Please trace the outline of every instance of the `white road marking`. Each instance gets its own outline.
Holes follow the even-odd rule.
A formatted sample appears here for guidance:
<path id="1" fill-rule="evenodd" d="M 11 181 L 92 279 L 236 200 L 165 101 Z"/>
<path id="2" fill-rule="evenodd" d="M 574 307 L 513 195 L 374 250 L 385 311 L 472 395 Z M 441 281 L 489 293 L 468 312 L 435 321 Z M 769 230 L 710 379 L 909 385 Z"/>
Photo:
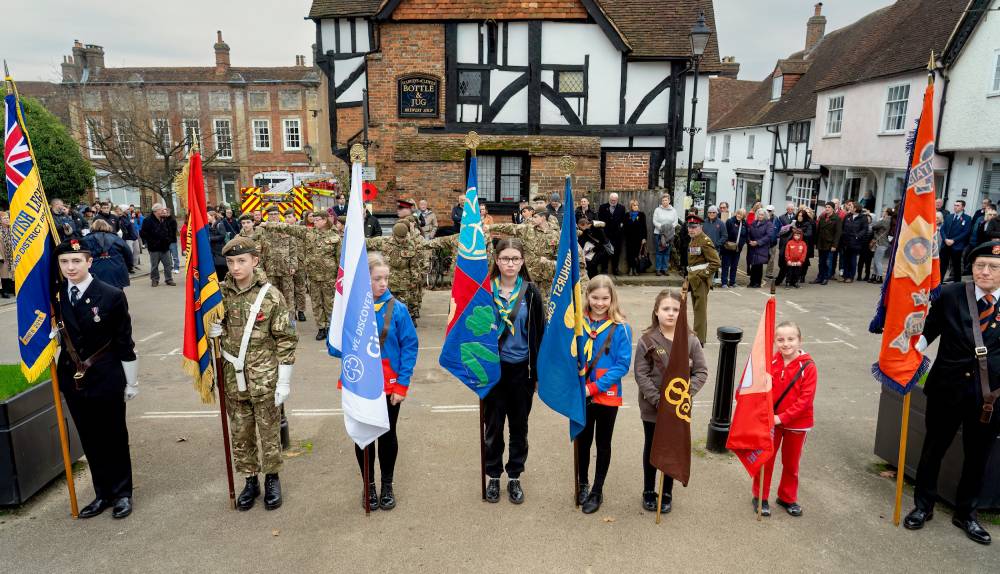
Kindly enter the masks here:
<path id="1" fill-rule="evenodd" d="M 145 419 L 185 419 L 208 418 L 214 418 L 218 416 L 218 413 L 213 413 L 202 415 L 188 414 L 166 415 L 141 415 L 140 418 Z"/>
<path id="2" fill-rule="evenodd" d="M 160 361 L 163 361 L 166 357 L 171 356 L 177 355 L 179 353 L 180 349 L 181 348 L 175 348 L 168 353 L 161 355 L 160 356 Z"/>
<path id="3" fill-rule="evenodd" d="M 852 344 L 847 342 L 840 339 L 838 339 L 833 342 L 841 343 L 855 350 L 858 350 L 858 347 Z"/>
<path id="4" fill-rule="evenodd" d="M 443 348 L 440 346 L 420 346 L 418 350 L 440 350 Z"/>
<path id="5" fill-rule="evenodd" d="M 312 409 L 291 409 L 290 412 L 293 413 L 342 413 L 344 409 L 338 408 L 314 408 Z"/>
<path id="6" fill-rule="evenodd" d="M 739 297 L 743 297 L 742 296 L 735 288 L 728 288 L 726 289 L 715 289 L 713 290 L 717 293 L 725 293 L 734 295 Z"/>
<path id="7" fill-rule="evenodd" d="M 848 335 L 853 335 L 850 329 L 842 325 L 828 321 L 826 323 L 827 325 L 836 329 Z"/>
<path id="8" fill-rule="evenodd" d="M 800 305 L 794 302 L 789 300 L 785 300 L 784 303 L 800 312 L 804 313 L 808 313 L 809 311 Z"/>
<path id="9" fill-rule="evenodd" d="M 201 410 L 197 411 L 153 411 L 145 412 L 144 415 L 211 415 L 218 414 L 219 411 L 213 410 Z"/>
<path id="10" fill-rule="evenodd" d="M 135 342 L 138 343 L 144 343 L 164 333 L 161 330 L 156 332 L 151 334 L 144 338 L 137 341 Z"/>

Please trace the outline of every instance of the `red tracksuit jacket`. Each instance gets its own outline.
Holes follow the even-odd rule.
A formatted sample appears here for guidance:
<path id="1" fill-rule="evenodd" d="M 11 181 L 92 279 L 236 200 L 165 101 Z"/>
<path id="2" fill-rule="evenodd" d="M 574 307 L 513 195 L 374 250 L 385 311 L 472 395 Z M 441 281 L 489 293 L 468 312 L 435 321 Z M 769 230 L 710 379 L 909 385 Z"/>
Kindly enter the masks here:
<path id="1" fill-rule="evenodd" d="M 775 414 L 779 416 L 783 427 L 790 430 L 810 430 L 814 424 L 813 404 L 818 380 L 818 372 L 814 361 L 804 368 L 802 375 L 795 383 L 775 410 Z M 780 353 L 776 352 L 772 360 L 770 371 L 772 378 L 772 399 L 776 402 L 792 380 L 799 371 L 802 364 L 813 360 L 808 353 L 801 351 L 798 357 L 786 365 Z"/>

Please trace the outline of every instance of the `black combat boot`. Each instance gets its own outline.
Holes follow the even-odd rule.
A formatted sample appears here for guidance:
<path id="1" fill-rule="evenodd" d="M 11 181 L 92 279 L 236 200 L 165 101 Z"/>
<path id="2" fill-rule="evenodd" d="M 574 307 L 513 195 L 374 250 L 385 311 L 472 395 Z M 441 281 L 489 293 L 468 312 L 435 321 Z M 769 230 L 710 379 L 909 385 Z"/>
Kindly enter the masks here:
<path id="1" fill-rule="evenodd" d="M 577 504 L 579 506 L 583 505 L 590 493 L 590 484 L 581 482 L 578 489 Z"/>
<path id="2" fill-rule="evenodd" d="M 393 492 L 392 482 L 382 482 L 381 495 L 379 501 L 379 507 L 383 510 L 392 510 L 396 505 L 396 499 Z"/>
<path id="3" fill-rule="evenodd" d="M 246 511 L 252 508 L 256 498 L 260 496 L 260 489 L 257 475 L 254 475 L 246 477 L 246 483 L 244 488 L 237 498 L 237 510 L 242 511 Z"/>
<path id="4" fill-rule="evenodd" d="M 379 507 L 379 498 L 375 483 L 373 482 L 368 485 L 367 508 L 370 511 L 376 511 Z M 366 508 L 366 501 L 364 497 L 362 500 L 362 507 Z"/>
<path id="5" fill-rule="evenodd" d="M 266 474 L 264 487 L 265 493 L 264 500 L 266 510 L 273 510 L 279 508 L 282 504 L 282 496 L 280 482 L 278 474 Z"/>
<path id="6" fill-rule="evenodd" d="M 327 329 L 325 328 L 319 328 L 317 335 L 315 336 L 315 340 L 320 341 L 324 340 L 326 338 L 327 334 Z"/>
<path id="7" fill-rule="evenodd" d="M 306 317 L 304 311 L 298 311 L 297 316 L 298 321 L 306 321 Z"/>

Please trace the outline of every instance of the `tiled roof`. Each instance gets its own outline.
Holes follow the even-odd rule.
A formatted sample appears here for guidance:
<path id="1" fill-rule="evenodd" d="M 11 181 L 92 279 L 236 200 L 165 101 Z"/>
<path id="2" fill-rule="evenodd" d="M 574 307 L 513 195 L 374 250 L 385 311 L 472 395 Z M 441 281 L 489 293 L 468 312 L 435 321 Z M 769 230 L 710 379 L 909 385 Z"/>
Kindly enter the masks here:
<path id="1" fill-rule="evenodd" d="M 777 101 L 770 101 L 771 75 L 759 82 L 755 90 L 731 111 L 710 124 L 712 130 L 727 129 L 758 125 L 768 125 L 814 118 L 816 111 L 817 91 L 848 84 L 920 69 L 926 66 L 930 50 L 941 51 L 964 8 L 966 0 L 898 0 L 895 4 L 873 12 L 853 23 L 828 34 L 809 52 L 795 54 L 794 60 L 804 60 L 809 63 L 807 72 Z"/>
<path id="2" fill-rule="evenodd" d="M 230 67 L 228 73 L 222 75 L 216 74 L 215 67 L 137 67 L 103 68 L 88 77 L 87 83 L 125 83 L 132 82 L 159 83 L 202 83 L 206 82 L 221 83 L 293 83 L 320 84 L 319 72 L 314 67 L 299 67 Z"/>
<path id="3" fill-rule="evenodd" d="M 315 19 L 331 17 L 349 17 L 354 16 L 361 17 L 365 17 L 373 15 L 379 10 L 382 0 L 313 0 L 309 15 L 309 18 Z"/>
<path id="4" fill-rule="evenodd" d="M 595 0 L 595 4 L 604 15 L 593 14 L 594 19 L 608 20 L 616 32 L 631 50 L 630 57 L 651 59 L 672 58 L 687 58 L 690 54 L 689 33 L 700 12 L 704 10 L 707 26 L 714 31 L 701 64 L 704 71 L 718 71 L 719 51 L 715 29 L 713 0 Z M 407 19 L 448 19 L 479 20 L 490 18 L 498 20 L 511 19 L 581 19 L 589 16 L 581 0 L 403 0 L 397 9 Z M 347 16 L 372 17 L 388 4 L 389 0 L 314 0 L 308 17 L 316 19 Z"/>
<path id="5" fill-rule="evenodd" d="M 724 77 L 714 77 L 710 79 L 709 92 L 708 122 L 709 130 L 715 130 L 714 124 L 742 103 L 758 86 L 759 82 L 740 80 Z"/>

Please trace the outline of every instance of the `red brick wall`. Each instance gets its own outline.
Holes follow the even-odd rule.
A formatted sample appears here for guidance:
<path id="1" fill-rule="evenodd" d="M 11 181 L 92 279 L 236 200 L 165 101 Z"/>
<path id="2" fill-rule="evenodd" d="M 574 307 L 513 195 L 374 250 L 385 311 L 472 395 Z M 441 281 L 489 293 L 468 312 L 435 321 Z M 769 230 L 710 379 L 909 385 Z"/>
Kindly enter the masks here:
<path id="1" fill-rule="evenodd" d="M 647 190 L 649 186 L 650 152 L 646 151 L 631 151 L 629 152 L 607 152 L 605 162 L 605 188 L 616 190 Z"/>
<path id="2" fill-rule="evenodd" d="M 392 18 L 396 20 L 423 20 L 436 19 L 482 20 L 489 19 L 501 20 L 522 19 L 574 19 L 585 20 L 590 16 L 579 0 L 533 0 L 529 2 L 521 0 L 403 0 L 393 13 Z"/>
<path id="3" fill-rule="evenodd" d="M 452 190 L 457 189 L 464 191 L 462 183 L 466 179 L 464 162 L 401 162 L 396 165 L 396 180 L 399 187 L 407 197 L 417 200 L 426 199 L 431 209 L 437 214 L 439 226 L 449 225 L 451 209 L 455 202 L 455 195 Z"/>
<path id="4" fill-rule="evenodd" d="M 560 156 L 532 156 L 531 161 L 530 181 L 532 188 L 537 184 L 537 194 L 548 196 L 553 193 L 563 194 L 565 186 L 565 174 L 559 167 Z M 600 186 L 600 157 L 587 157 L 573 156 L 576 163 L 575 174 L 572 181 L 574 193 L 576 197 L 598 190 Z M 529 199 L 534 199 L 532 195 Z"/>

